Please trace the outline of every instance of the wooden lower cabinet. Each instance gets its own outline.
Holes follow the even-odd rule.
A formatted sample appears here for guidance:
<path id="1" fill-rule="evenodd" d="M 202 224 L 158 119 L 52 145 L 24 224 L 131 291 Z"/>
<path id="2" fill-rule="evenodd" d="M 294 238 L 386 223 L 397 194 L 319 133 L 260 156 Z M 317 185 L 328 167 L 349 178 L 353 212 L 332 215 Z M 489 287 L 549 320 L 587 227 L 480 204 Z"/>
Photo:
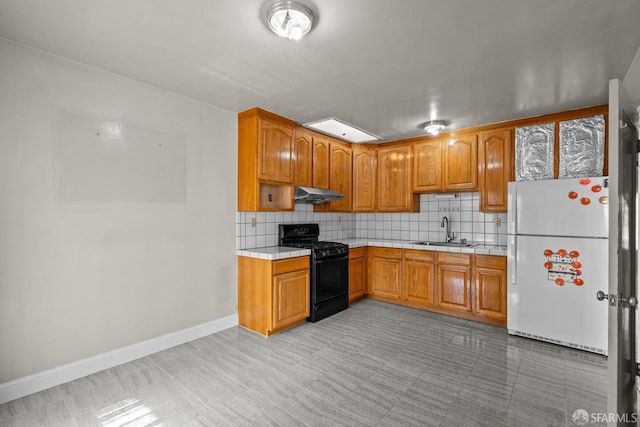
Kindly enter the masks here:
<path id="1" fill-rule="evenodd" d="M 471 255 L 464 254 L 444 253 L 437 253 L 436 258 L 437 262 L 436 267 L 436 282 L 437 286 L 436 299 L 436 304 L 440 307 L 452 310 L 468 312 L 472 310 L 471 297 Z"/>
<path id="2" fill-rule="evenodd" d="M 475 299 L 474 312 L 481 316 L 500 321 L 506 322 L 507 310 L 507 287 L 506 258 L 501 256 L 481 255 L 475 255 L 474 280 L 475 286 L 474 291 Z"/>
<path id="3" fill-rule="evenodd" d="M 477 255 L 405 249 L 374 247 L 350 249 L 349 266 L 349 303 L 354 302 L 366 296 L 376 299 L 506 327 L 507 303 L 506 257 L 489 255 Z M 274 261 L 239 256 L 238 261 L 238 316 L 240 325 L 268 337 L 305 321 L 309 314 L 309 296 L 310 286 L 309 257 L 299 257 Z"/>
<path id="4" fill-rule="evenodd" d="M 367 294 L 374 296 L 393 300 L 400 299 L 402 295 L 401 279 L 402 275 L 402 249 L 372 247 L 368 249 L 369 255 L 369 266 Z"/>
<path id="5" fill-rule="evenodd" d="M 429 251 L 413 250 L 403 250 L 403 273 L 402 277 L 404 298 L 410 305 L 420 307 L 431 307 L 433 304 L 434 280 L 434 253 Z"/>
<path id="6" fill-rule="evenodd" d="M 367 287 L 366 296 L 375 299 L 497 325 L 506 327 L 506 257 L 490 255 L 478 255 L 408 249 L 370 247 L 366 249 L 368 254 Z M 361 264 L 350 264 L 356 277 L 361 277 Z"/>
<path id="7" fill-rule="evenodd" d="M 294 271 L 292 272 L 275 275 L 273 279 L 273 312 L 272 317 L 274 330 L 280 329 L 301 320 L 306 318 L 309 314 L 309 271 Z"/>
<path id="8" fill-rule="evenodd" d="M 350 304 L 362 298 L 366 295 L 366 282 L 367 270 L 366 247 L 356 248 L 350 249 L 349 256 L 349 302 Z"/>
<path id="9" fill-rule="evenodd" d="M 310 288 L 309 257 L 299 257 L 274 261 L 238 256 L 238 309 L 239 325 L 266 336 L 271 335 L 303 322 L 309 316 Z"/>

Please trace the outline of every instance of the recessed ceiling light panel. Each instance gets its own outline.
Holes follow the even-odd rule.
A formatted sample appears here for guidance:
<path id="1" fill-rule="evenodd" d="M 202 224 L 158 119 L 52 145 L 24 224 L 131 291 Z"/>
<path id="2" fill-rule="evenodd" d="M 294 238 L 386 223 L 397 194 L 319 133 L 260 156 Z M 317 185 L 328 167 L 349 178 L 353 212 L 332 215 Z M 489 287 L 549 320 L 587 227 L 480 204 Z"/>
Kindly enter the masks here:
<path id="1" fill-rule="evenodd" d="M 377 142 L 381 140 L 381 138 L 371 133 L 365 131 L 335 118 L 329 118 L 305 124 L 302 126 L 316 130 L 322 133 L 327 134 L 354 143 Z"/>
<path id="2" fill-rule="evenodd" d="M 267 21 L 270 28 L 274 33 L 282 37 L 294 40 L 299 40 L 312 29 L 313 21 L 313 14 L 310 9 L 303 5 L 294 1 L 279 1 L 270 6 L 267 12 Z"/>

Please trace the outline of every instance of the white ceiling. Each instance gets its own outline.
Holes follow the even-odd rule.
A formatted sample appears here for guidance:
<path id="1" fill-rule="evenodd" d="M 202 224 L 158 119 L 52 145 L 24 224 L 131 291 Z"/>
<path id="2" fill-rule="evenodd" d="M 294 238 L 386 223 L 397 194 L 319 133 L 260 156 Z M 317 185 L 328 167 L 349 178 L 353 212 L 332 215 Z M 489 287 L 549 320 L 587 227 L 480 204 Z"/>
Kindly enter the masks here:
<path id="1" fill-rule="evenodd" d="M 318 13 L 315 28 L 299 42 L 278 38 L 268 30 L 261 17 L 273 0 L 0 0 L 0 36 L 210 103 L 235 112 L 258 106 L 303 123 L 334 116 L 389 140 L 423 134 L 417 125 L 432 118 L 450 121 L 453 129 L 606 103 L 609 78 L 623 79 L 640 45 L 640 0 L 325 0 L 301 0 Z"/>

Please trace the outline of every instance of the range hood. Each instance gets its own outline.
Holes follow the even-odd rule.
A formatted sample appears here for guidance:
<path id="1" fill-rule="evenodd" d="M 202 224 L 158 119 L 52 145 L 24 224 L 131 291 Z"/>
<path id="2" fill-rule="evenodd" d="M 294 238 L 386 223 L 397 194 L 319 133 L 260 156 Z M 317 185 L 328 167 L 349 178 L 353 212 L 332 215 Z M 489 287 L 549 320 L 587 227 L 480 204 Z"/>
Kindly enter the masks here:
<path id="1" fill-rule="evenodd" d="M 295 187 L 295 193 L 294 198 L 296 202 L 316 204 L 329 202 L 344 199 L 344 195 L 333 190 L 320 189 L 316 188 L 308 187 Z"/>

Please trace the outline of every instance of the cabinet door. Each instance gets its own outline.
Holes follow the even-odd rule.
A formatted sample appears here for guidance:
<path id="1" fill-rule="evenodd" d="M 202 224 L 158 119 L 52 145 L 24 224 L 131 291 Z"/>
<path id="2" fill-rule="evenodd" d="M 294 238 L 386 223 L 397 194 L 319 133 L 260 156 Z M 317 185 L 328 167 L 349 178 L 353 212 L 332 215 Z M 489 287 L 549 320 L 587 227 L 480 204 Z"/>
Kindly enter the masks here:
<path id="1" fill-rule="evenodd" d="M 475 274 L 475 305 L 474 309 L 476 313 L 493 319 L 502 320 L 506 320 L 507 302 L 506 271 L 502 270 L 486 269 L 476 269 Z"/>
<path id="2" fill-rule="evenodd" d="M 396 146 L 378 149 L 378 182 L 377 189 L 378 201 L 377 205 L 380 212 L 405 212 L 413 210 L 411 146 L 408 145 L 404 146 Z"/>
<path id="3" fill-rule="evenodd" d="M 454 138 L 448 141 L 443 141 L 442 145 L 444 170 L 443 179 L 443 184 L 444 190 L 472 190 L 477 188 L 477 135 L 471 135 Z"/>
<path id="4" fill-rule="evenodd" d="M 278 123 L 272 122 L 261 117 L 260 122 L 260 129 L 258 149 L 259 169 L 258 178 L 262 180 L 292 184 L 294 177 L 293 152 L 294 148 L 294 129 Z"/>
<path id="5" fill-rule="evenodd" d="M 513 132 L 512 128 L 481 133 L 478 149 L 478 170 L 479 175 L 478 180 L 480 196 L 480 211 L 487 212 L 507 212 L 507 183 L 513 179 L 513 162 L 512 158 Z"/>
<path id="6" fill-rule="evenodd" d="M 426 192 L 435 191 L 440 191 L 442 188 L 442 168 L 441 141 L 429 141 L 414 145 L 414 191 Z"/>
<path id="7" fill-rule="evenodd" d="M 272 329 L 274 330 L 297 322 L 306 319 L 309 315 L 310 293 L 310 278 L 309 269 L 296 271 L 275 275 L 273 281 L 273 315 Z"/>
<path id="8" fill-rule="evenodd" d="M 507 303 L 506 266 L 506 257 L 486 255 L 476 255 L 474 263 L 474 311 L 479 315 L 492 319 L 506 322 Z"/>
<path id="9" fill-rule="evenodd" d="M 365 295 L 366 265 L 366 257 L 360 257 L 358 258 L 350 259 L 349 264 L 349 304 L 359 299 Z"/>
<path id="10" fill-rule="evenodd" d="M 330 167 L 331 165 L 330 180 L 330 189 L 338 192 L 344 195 L 344 199 L 336 201 L 330 203 L 330 209 L 333 211 L 342 211 L 350 212 L 352 201 L 352 151 L 350 147 L 336 144 L 331 144 Z"/>
<path id="11" fill-rule="evenodd" d="M 312 162 L 313 138 L 310 132 L 301 127 L 297 127 L 295 133 L 295 185 L 299 186 L 312 187 Z"/>
<path id="12" fill-rule="evenodd" d="M 437 264 L 437 277 L 436 282 L 437 286 L 436 301 L 437 305 L 444 308 L 462 311 L 471 311 L 470 284 L 471 268 L 467 266 L 443 264 Z"/>
<path id="13" fill-rule="evenodd" d="M 321 136 L 314 136 L 313 141 L 313 160 L 312 164 L 313 178 L 313 187 L 323 189 L 329 189 L 329 172 L 330 162 L 329 158 L 330 154 L 330 144 L 329 140 Z"/>
<path id="14" fill-rule="evenodd" d="M 419 305 L 428 306 L 433 305 L 434 263 L 430 262 L 411 260 L 406 260 L 403 267 L 403 275 L 405 298 L 408 302 Z"/>
<path id="15" fill-rule="evenodd" d="M 379 296 L 391 298 L 401 298 L 401 281 L 402 267 L 401 250 L 397 249 L 391 249 L 371 248 L 371 260 L 369 272 L 369 284 L 368 293 L 375 296 Z"/>
<path id="16" fill-rule="evenodd" d="M 375 188 L 376 178 L 377 156 L 375 150 L 369 149 L 359 149 L 353 148 L 353 212 L 375 212 L 375 203 L 376 193 Z"/>

